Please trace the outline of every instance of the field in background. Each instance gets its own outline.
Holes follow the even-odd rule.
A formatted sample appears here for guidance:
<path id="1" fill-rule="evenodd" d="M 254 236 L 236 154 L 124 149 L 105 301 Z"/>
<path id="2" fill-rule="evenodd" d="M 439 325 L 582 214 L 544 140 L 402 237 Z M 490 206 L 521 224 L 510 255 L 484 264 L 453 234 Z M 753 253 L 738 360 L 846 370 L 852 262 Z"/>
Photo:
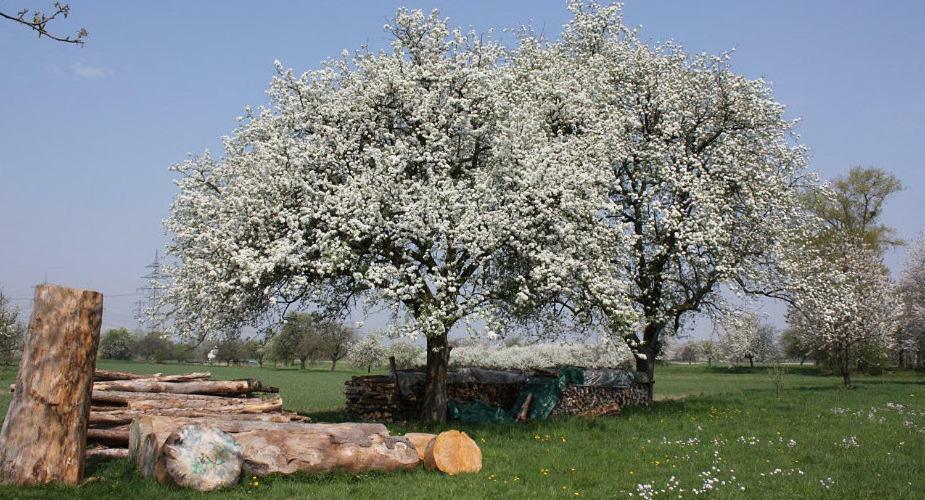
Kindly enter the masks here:
<path id="1" fill-rule="evenodd" d="M 549 421 L 518 425 L 451 425 L 468 431 L 483 448 L 485 467 L 481 474 L 450 477 L 419 471 L 397 474 L 381 474 L 274 477 L 261 479 L 259 487 L 243 486 L 210 497 L 235 498 L 424 498 L 447 497 L 470 498 L 567 498 L 692 497 L 717 498 L 922 498 L 925 493 L 925 376 L 902 373 L 857 378 L 857 389 L 843 390 L 837 378 L 820 376 L 811 368 L 790 367 L 779 399 L 764 368 L 731 370 L 716 367 L 675 365 L 657 368 L 656 403 L 651 409 L 629 408 L 622 417 Z M 343 381 L 362 372 L 344 368 L 331 373 L 325 365 L 302 371 L 296 369 L 135 363 L 102 361 L 100 368 L 162 374 L 209 370 L 218 379 L 252 377 L 280 388 L 287 408 L 311 415 L 317 421 L 343 419 Z M 141 480 L 126 461 L 88 464 L 88 483 L 76 489 L 0 487 L 0 496 L 12 498 L 198 498 L 202 495 Z M 0 370 L 0 382 L 7 385 L 15 380 L 12 368 Z M 393 432 L 440 429 L 423 426 L 394 426 Z M 0 405 L 4 413 L 10 397 L 4 392 Z"/>

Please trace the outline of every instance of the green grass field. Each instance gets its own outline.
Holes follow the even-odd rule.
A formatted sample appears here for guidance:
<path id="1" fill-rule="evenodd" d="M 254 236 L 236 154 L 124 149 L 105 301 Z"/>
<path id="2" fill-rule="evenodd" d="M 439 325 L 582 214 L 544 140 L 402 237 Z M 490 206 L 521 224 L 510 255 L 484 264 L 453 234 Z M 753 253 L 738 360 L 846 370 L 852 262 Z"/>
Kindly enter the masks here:
<path id="1" fill-rule="evenodd" d="M 795 367 L 786 375 L 779 399 L 764 368 L 733 371 L 694 365 L 658 367 L 655 404 L 649 409 L 629 408 L 619 417 L 591 419 L 576 418 L 517 425 L 447 425 L 467 431 L 482 446 L 485 467 L 480 474 L 452 477 L 422 471 L 394 474 L 344 474 L 261 478 L 259 486 L 245 485 L 219 493 L 203 494 L 162 486 L 139 477 L 127 461 L 88 463 L 88 482 L 76 489 L 56 487 L 30 488 L 0 487 L 0 496 L 11 498 L 324 498 L 652 498 L 925 498 L 925 376 L 899 373 L 876 377 L 857 377 L 857 389 L 840 389 L 840 379 Z M 310 414 L 316 422 L 343 419 L 342 381 L 361 372 L 234 367 L 208 367 L 216 378 L 254 377 L 280 388 L 288 409 Z M 200 371 L 199 366 L 103 362 L 100 368 L 169 373 Z M 393 433 L 415 430 L 438 431 L 436 427 L 395 425 Z M 14 373 L 8 368 L 0 374 L 2 384 L 13 382 Z M 4 412 L 10 397 L 5 393 L 0 404 Z"/>

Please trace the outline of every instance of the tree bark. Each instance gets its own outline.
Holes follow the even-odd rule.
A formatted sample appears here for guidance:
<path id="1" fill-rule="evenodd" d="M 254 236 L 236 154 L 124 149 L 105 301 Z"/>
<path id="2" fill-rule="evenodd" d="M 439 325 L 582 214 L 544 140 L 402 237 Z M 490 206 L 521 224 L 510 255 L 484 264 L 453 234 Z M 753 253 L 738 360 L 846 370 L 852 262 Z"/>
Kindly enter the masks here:
<path id="1" fill-rule="evenodd" d="M 76 486 L 83 478 L 87 426 L 104 297 L 98 292 L 60 287 L 53 285 L 38 285 L 36 289 L 32 314 L 17 377 L 16 388 L 0 433 L 0 476 L 3 482 L 15 484 L 39 484 L 53 481 Z"/>
<path id="2" fill-rule="evenodd" d="M 335 424 L 318 424 L 224 421 L 207 422 L 202 419 L 176 419 L 160 417 L 144 417 L 133 422 L 130 434 L 130 454 L 142 474 L 148 476 L 156 474 L 157 456 L 169 436 L 188 424 L 207 424 L 231 435 L 241 446 L 246 470 L 251 474 L 262 475 L 276 473 L 290 474 L 295 472 L 318 473 L 336 471 L 362 472 L 372 470 L 394 470 L 415 468 L 420 461 L 413 445 L 404 437 L 390 436 L 384 425 L 351 423 Z"/>
<path id="3" fill-rule="evenodd" d="M 440 335 L 427 337 L 426 356 L 427 361 L 424 397 L 422 404 L 421 420 L 431 422 L 446 422 L 448 400 L 446 382 L 450 351 L 448 340 L 447 329 Z"/>
<path id="4" fill-rule="evenodd" d="M 138 374 L 126 372 L 102 370 L 95 370 L 94 380 L 99 382 L 110 381 L 141 380 L 146 380 L 164 382 L 182 382 L 208 380 L 211 376 L 211 372 L 196 372 L 187 374 L 173 375 L 163 375 L 159 373 L 147 375 L 148 374 Z"/>
<path id="5" fill-rule="evenodd" d="M 138 379 L 136 380 L 122 380 L 103 382 L 97 382 L 93 384 L 94 391 L 113 391 L 153 393 L 191 394 L 234 396 L 261 391 L 261 383 L 254 379 L 223 381 L 198 380 L 182 382 L 164 382 L 153 379 Z"/>

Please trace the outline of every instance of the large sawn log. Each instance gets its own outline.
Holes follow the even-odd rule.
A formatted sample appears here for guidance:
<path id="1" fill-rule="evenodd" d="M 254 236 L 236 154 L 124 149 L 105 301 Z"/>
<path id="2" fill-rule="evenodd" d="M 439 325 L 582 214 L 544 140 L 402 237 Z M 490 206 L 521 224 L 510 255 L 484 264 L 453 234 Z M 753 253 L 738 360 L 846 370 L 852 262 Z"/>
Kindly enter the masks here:
<path id="1" fill-rule="evenodd" d="M 415 468 L 419 463 L 419 457 L 411 443 L 404 437 L 390 436 L 385 426 L 378 424 L 343 423 L 337 424 L 282 423 L 251 421 L 219 421 L 205 422 L 201 419 L 178 419 L 151 416 L 138 419 L 133 422 L 130 432 L 129 454 L 143 475 L 150 476 L 155 474 L 157 458 L 164 443 L 171 434 L 188 424 L 206 424 L 230 434 L 241 447 L 246 471 L 251 474 L 260 475 L 277 473 L 290 474 L 295 472 L 316 473 L 336 471 L 362 472 L 371 470 L 390 471 Z"/>
<path id="2" fill-rule="evenodd" d="M 95 381 L 143 380 L 155 380 L 165 382 L 182 382 L 200 380 L 207 380 L 212 377 L 210 372 L 195 372 L 186 374 L 172 375 L 162 375 L 161 373 L 149 374 L 138 374 L 129 372 L 113 371 L 97 369 L 94 376 Z"/>
<path id="3" fill-rule="evenodd" d="M 104 297 L 98 292 L 41 284 L 36 288 L 32 314 L 18 372 L 15 391 L 0 433 L 0 478 L 3 482 L 17 484 L 36 484 L 54 482 L 76 485 L 83 479 L 85 447 L 91 388 L 95 366 Z"/>
<path id="4" fill-rule="evenodd" d="M 134 380 L 117 380 L 94 383 L 93 387 L 94 391 L 111 391 L 157 393 L 218 395 L 227 396 L 243 395 L 248 393 L 261 391 L 262 387 L 258 380 L 251 379 L 224 381 L 202 380 L 195 380 L 183 382 L 163 382 L 156 379 L 136 379 Z"/>

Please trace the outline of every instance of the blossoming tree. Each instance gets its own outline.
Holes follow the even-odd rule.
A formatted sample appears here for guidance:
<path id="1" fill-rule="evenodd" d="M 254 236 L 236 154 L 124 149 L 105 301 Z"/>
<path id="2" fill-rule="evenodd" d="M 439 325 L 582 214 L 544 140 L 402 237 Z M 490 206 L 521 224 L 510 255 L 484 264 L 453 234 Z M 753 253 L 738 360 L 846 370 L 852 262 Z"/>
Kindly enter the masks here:
<path id="1" fill-rule="evenodd" d="M 569 114 L 553 113 L 546 91 L 554 85 L 527 63 L 534 52 L 508 53 L 501 45 L 451 27 L 435 14 L 401 11 L 387 28 L 393 39 L 391 51 L 361 51 L 327 63 L 322 69 L 299 76 L 281 66 L 268 91 L 270 106 L 247 112 L 234 134 L 224 140 L 224 155 L 218 159 L 207 153 L 177 165 L 179 192 L 166 225 L 174 237 L 170 250 L 180 264 L 168 271 L 173 283 L 164 301 L 179 332 L 221 331 L 245 323 L 260 323 L 265 314 L 291 305 L 312 307 L 339 315 L 360 301 L 371 306 L 386 305 L 393 311 L 393 334 L 427 337 L 427 370 L 423 419 L 445 419 L 449 331 L 462 322 L 485 319 L 489 333 L 516 321 L 564 314 L 585 323 L 601 318 L 614 328 L 630 320 L 633 312 L 621 302 L 609 261 L 620 250 L 621 236 L 604 231 L 597 218 L 609 199 L 591 160 L 596 146 L 575 128 Z"/>
<path id="2" fill-rule="evenodd" d="M 913 243 L 907 254 L 906 266 L 899 283 L 899 290 L 903 304 L 901 328 L 898 342 L 900 364 L 916 367 L 922 367 L 925 363 L 925 304 L 925 234 Z"/>
<path id="3" fill-rule="evenodd" d="M 561 87 L 581 89 L 578 117 L 588 117 L 582 127 L 595 137 L 597 158 L 606 166 L 601 178 L 609 187 L 610 204 L 605 219 L 611 228 L 632 243 L 627 252 L 613 255 L 621 277 L 617 286 L 631 285 L 626 292 L 641 319 L 637 332 L 626 339 L 637 354 L 637 369 L 654 376 L 655 357 L 662 351 L 662 340 L 677 333 L 691 314 L 717 312 L 724 303 L 722 289 L 731 293 L 785 296 L 790 260 L 784 258 L 802 237 L 804 218 L 799 202 L 799 186 L 809 180 L 805 171 L 803 150 L 794 144 L 791 121 L 784 118 L 784 107 L 774 100 L 768 83 L 749 79 L 730 70 L 725 56 L 690 55 L 674 44 L 649 46 L 622 23 L 619 7 L 572 2 L 574 18 L 566 28 L 562 42 L 551 49 L 563 69 Z"/>
<path id="4" fill-rule="evenodd" d="M 857 240 L 852 243 L 844 243 L 838 248 L 822 248 L 814 255 L 807 255 L 800 286 L 796 288 L 793 305 L 788 313 L 788 320 L 795 330 L 803 334 L 802 343 L 810 348 L 829 353 L 833 358 L 846 386 L 851 386 L 851 374 L 859 352 L 864 349 L 886 349 L 894 344 L 900 306 L 887 269 L 878 255 L 868 246 Z"/>

